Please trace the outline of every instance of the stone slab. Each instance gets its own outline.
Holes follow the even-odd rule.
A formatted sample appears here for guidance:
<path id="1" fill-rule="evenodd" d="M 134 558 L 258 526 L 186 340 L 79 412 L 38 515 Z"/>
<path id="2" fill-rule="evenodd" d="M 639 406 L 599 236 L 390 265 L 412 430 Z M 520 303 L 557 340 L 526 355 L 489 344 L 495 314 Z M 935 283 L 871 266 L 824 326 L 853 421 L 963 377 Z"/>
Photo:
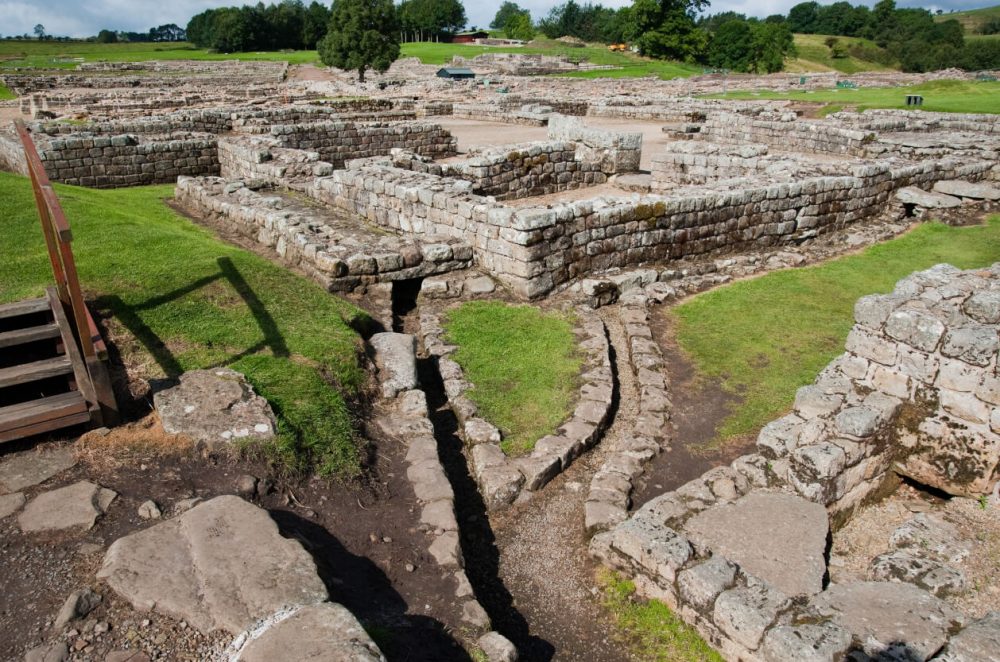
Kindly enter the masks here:
<path id="1" fill-rule="evenodd" d="M 41 483 L 55 475 L 76 465 L 76 460 L 72 446 L 62 446 L 56 449 L 42 452 L 27 452 L 14 455 L 4 459 L 0 464 L 0 494 L 20 491 Z"/>
<path id="2" fill-rule="evenodd" d="M 283 611 L 259 625 L 255 630 L 239 637 L 232 647 L 238 649 L 228 658 L 233 662 L 273 662 L 277 660 L 308 660 L 312 662 L 380 662 L 386 659 L 353 614 L 341 605 L 333 603 L 323 603 Z"/>
<path id="3" fill-rule="evenodd" d="M 942 180 L 935 183 L 933 187 L 933 191 L 947 195 L 965 198 L 992 200 L 1000 200 L 1000 189 L 984 183 L 972 183 L 967 181 L 957 180 Z"/>
<path id="4" fill-rule="evenodd" d="M 235 496 L 220 496 L 200 504 L 180 516 L 115 541 L 108 550 L 98 576 L 138 610 L 158 612 L 185 621 L 203 633 L 221 629 L 237 634 L 285 606 L 315 604 L 327 600 L 327 592 L 311 557 L 297 541 L 283 538 L 267 512 Z"/>
<path id="5" fill-rule="evenodd" d="M 821 592 L 826 568 L 825 551 L 829 526 L 827 513 L 823 506 L 792 495 L 768 492 L 752 492 L 732 503 L 718 505 L 703 511 L 686 522 L 683 531 L 693 542 L 703 544 L 715 553 L 735 562 L 747 572 L 771 584 L 789 597 L 808 596 Z"/>
<path id="6" fill-rule="evenodd" d="M 961 206 L 961 199 L 935 191 L 925 191 L 913 186 L 900 188 L 896 193 L 897 200 L 904 204 L 912 204 L 929 209 L 933 209 L 952 208 Z"/>
<path id="7" fill-rule="evenodd" d="M 104 514 L 111 503 L 118 496 L 115 492 L 88 481 L 81 481 L 71 485 L 42 493 L 29 502 L 18 517 L 19 527 L 26 533 L 50 531 L 78 528 L 89 530 L 100 516 Z"/>
<path id="8" fill-rule="evenodd" d="M 26 500 L 24 494 L 19 492 L 0 496 L 0 519 L 3 519 L 17 512 L 24 504 Z"/>

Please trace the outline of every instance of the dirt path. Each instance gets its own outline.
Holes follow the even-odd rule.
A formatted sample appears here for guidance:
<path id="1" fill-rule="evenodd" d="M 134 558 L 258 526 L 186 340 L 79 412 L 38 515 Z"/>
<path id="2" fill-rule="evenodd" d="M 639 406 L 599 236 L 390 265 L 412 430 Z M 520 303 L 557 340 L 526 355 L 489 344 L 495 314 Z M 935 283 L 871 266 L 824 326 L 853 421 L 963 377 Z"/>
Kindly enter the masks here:
<path id="1" fill-rule="evenodd" d="M 290 81 L 312 81 L 335 82 L 339 79 L 327 68 L 322 68 L 312 64 L 302 64 L 298 65 L 290 65 L 287 78 Z"/>
<path id="2" fill-rule="evenodd" d="M 504 584 L 511 590 L 514 604 L 529 624 L 528 637 L 517 642 L 525 660 L 586 660 L 594 662 L 620 662 L 631 658 L 617 639 L 618 631 L 609 614 L 599 603 L 595 579 L 596 566 L 587 553 L 588 539 L 584 533 L 583 508 L 591 478 L 616 440 L 629 433 L 634 416 L 637 391 L 625 356 L 617 355 L 616 360 L 621 395 L 613 423 L 596 449 L 577 461 L 530 500 L 492 518 L 500 556 L 499 572 Z M 624 337 L 617 319 L 617 310 L 609 307 L 603 316 L 608 325 L 613 348 L 624 348 Z"/>

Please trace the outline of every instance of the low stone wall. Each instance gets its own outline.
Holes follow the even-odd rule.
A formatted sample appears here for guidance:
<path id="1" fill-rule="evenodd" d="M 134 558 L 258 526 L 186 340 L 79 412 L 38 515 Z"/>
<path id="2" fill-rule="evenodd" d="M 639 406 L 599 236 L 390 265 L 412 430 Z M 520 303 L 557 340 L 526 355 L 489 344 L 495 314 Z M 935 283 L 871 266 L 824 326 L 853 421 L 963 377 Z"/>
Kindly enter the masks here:
<path id="1" fill-rule="evenodd" d="M 847 340 L 847 352 L 830 363 L 813 384 L 798 391 L 793 412 L 765 426 L 757 439 L 757 453 L 744 456 L 646 504 L 629 519 L 592 539 L 591 552 L 605 563 L 634 576 L 645 593 L 662 599 L 731 660 L 781 662 L 805 659 L 838 660 L 853 649 L 873 656 L 893 646 L 903 646 L 920 660 L 928 659 L 945 646 L 963 623 L 958 613 L 916 585 L 895 583 L 824 584 L 827 527 L 845 521 L 856 507 L 895 486 L 896 471 L 948 492 L 973 496 L 985 493 L 1000 476 L 1000 383 L 996 378 L 1000 316 L 1000 262 L 989 269 L 964 272 L 943 264 L 900 281 L 891 295 L 863 297 L 855 307 L 856 323 Z M 917 604 L 926 621 L 883 639 L 899 617 Z M 852 618 L 849 610 L 864 610 L 876 594 L 881 604 L 860 618 Z"/>
<path id="2" fill-rule="evenodd" d="M 181 177 L 177 182 L 175 197 L 178 203 L 197 217 L 218 225 L 228 232 L 247 237 L 273 252 L 287 264 L 299 268 L 330 291 L 350 291 L 365 284 L 417 278 L 467 268 L 472 264 L 472 249 L 461 238 L 425 236 L 422 242 L 373 232 L 357 219 L 325 216 L 313 209 L 294 205 L 280 197 L 263 195 L 244 184 L 210 177 L 189 178 Z"/>
<path id="3" fill-rule="evenodd" d="M 637 171 L 641 160 L 642 134 L 637 132 L 615 132 L 585 127 L 579 118 L 562 115 L 554 115 L 550 120 L 548 126 L 548 136 L 550 140 L 570 141 L 578 144 L 577 159 L 581 161 L 598 163 L 605 174 L 610 175 Z"/>
<path id="4" fill-rule="evenodd" d="M 760 158 L 767 155 L 769 148 L 765 145 L 724 146 L 700 141 L 679 141 L 670 144 L 661 154 L 653 158 L 651 168 L 652 179 L 651 190 L 655 192 L 668 192 L 679 184 L 704 184 L 719 180 L 755 176 L 769 164 L 768 160 Z"/>
<path id="5" fill-rule="evenodd" d="M 639 392 L 638 415 L 633 422 L 632 429 L 617 442 L 592 478 L 584 508 L 585 528 L 591 534 L 606 530 L 626 520 L 635 479 L 643 473 L 643 465 L 662 451 L 668 449 L 671 439 L 669 423 L 671 416 L 671 402 L 662 354 L 652 335 L 647 306 L 650 300 L 643 294 L 636 292 L 623 297 L 618 311 L 627 344 L 628 362 Z"/>
<path id="6" fill-rule="evenodd" d="M 221 177 L 228 180 L 259 180 L 273 186 L 286 186 L 298 188 L 296 184 L 303 186 L 314 177 L 327 176 L 332 173 L 332 165 L 320 160 L 318 153 L 280 148 L 276 139 L 242 136 L 221 137 L 218 142 L 218 154 Z"/>
<path id="7" fill-rule="evenodd" d="M 508 110 L 494 104 L 480 103 L 454 103 L 452 107 L 452 115 L 460 118 L 490 121 L 531 126 L 546 126 L 550 117 L 550 113 L 543 113 L 520 110 Z"/>
<path id="8" fill-rule="evenodd" d="M 12 172 L 25 176 L 29 175 L 27 160 L 21 142 L 12 127 L 5 129 L 0 129 L 0 170 Z"/>
<path id="9" fill-rule="evenodd" d="M 798 120 L 794 113 L 768 114 L 753 118 L 725 112 L 716 112 L 708 115 L 700 132 L 709 140 L 722 143 L 740 145 L 751 143 L 763 143 L 775 148 L 814 153 L 827 153 L 862 157 L 868 155 L 867 146 L 877 139 L 876 133 L 868 131 L 839 127 L 828 122 Z"/>
<path id="10" fill-rule="evenodd" d="M 602 172 L 600 163 L 577 160 L 577 144 L 568 142 L 535 142 L 483 149 L 476 152 L 466 161 L 448 164 L 443 168 L 444 174 L 471 181 L 475 194 L 492 196 L 499 200 L 515 199 L 543 195 L 600 184 L 607 181 L 606 175 Z"/>
<path id="11" fill-rule="evenodd" d="M 506 455 L 500 445 L 501 431 L 478 415 L 478 407 L 464 394 L 473 386 L 465 379 L 461 366 L 449 357 L 457 348 L 444 342 L 444 331 L 436 314 L 430 311 L 421 312 L 421 330 L 425 352 L 436 358 L 450 405 L 461 426 L 461 434 L 469 449 L 470 465 L 488 509 L 496 510 L 513 503 L 522 490 L 537 491 L 563 471 L 579 456 L 599 441 L 608 423 L 615 390 L 605 326 L 598 316 L 585 309 L 577 309 L 578 323 L 576 333 L 580 347 L 586 354 L 583 384 L 574 413 L 556 432 L 537 441 L 533 451 L 524 457 L 513 458 Z"/>
<path id="12" fill-rule="evenodd" d="M 50 179 L 67 184 L 99 188 L 110 188 L 175 182 L 179 176 L 218 175 L 219 169 L 216 137 L 211 135 L 179 133 L 160 136 L 116 135 L 95 135 L 81 134 L 50 140 L 40 154 L 43 164 Z"/>
<path id="13" fill-rule="evenodd" d="M 438 158 L 455 155 L 457 148 L 457 139 L 439 125 L 419 122 L 382 123 L 368 124 L 335 121 L 298 124 L 274 125 L 270 127 L 270 135 L 279 140 L 283 147 L 318 152 L 321 159 L 330 163 L 336 168 L 341 168 L 346 160 L 367 157 L 388 155 L 392 149 L 407 149 L 421 155 Z"/>
<path id="14" fill-rule="evenodd" d="M 375 420 L 383 432 L 406 446 L 406 475 L 413 488 L 417 503 L 420 508 L 420 526 L 429 538 L 428 551 L 440 568 L 454 577 L 456 598 L 461 604 L 461 619 L 470 626 L 483 632 L 489 629 L 490 619 L 476 598 L 465 571 L 459 528 L 454 506 L 455 494 L 440 458 L 425 394 L 420 388 L 416 364 L 416 338 L 411 335 L 392 333 L 378 333 L 371 338 L 382 391 L 382 414 Z"/>

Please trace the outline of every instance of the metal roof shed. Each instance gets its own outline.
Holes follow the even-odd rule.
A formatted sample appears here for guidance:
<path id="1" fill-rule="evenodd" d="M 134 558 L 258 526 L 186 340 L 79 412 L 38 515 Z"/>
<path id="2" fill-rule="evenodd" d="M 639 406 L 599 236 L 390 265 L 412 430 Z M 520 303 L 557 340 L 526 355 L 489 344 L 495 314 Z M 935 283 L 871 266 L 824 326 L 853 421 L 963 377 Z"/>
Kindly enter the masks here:
<path id="1" fill-rule="evenodd" d="M 446 67 L 439 69 L 436 75 L 440 78 L 447 78 L 455 80 L 464 79 L 471 79 L 475 77 L 475 75 L 473 71 L 467 68 L 461 67 Z"/>

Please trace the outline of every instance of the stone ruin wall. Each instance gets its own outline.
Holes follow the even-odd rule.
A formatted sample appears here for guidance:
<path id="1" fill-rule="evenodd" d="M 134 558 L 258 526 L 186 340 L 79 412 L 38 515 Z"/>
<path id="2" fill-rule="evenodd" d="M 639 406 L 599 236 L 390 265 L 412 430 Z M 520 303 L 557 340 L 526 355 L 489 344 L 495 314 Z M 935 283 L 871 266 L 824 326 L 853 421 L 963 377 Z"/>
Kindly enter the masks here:
<path id="1" fill-rule="evenodd" d="M 407 149 L 421 155 L 437 158 L 452 156 L 457 152 L 457 139 L 439 125 L 421 122 L 363 124 L 350 122 L 331 121 L 301 124 L 272 125 L 269 132 L 287 148 L 318 152 L 322 160 L 330 163 L 336 168 L 343 167 L 345 160 L 386 155 L 393 149 Z"/>
<path id="2" fill-rule="evenodd" d="M 763 427 L 755 451 L 646 503 L 624 522 L 593 538 L 590 551 L 606 564 L 634 577 L 644 593 L 662 599 L 730 660 L 781 662 L 842 659 L 852 650 L 875 656 L 894 646 L 909 645 L 918 659 L 973 659 L 948 657 L 947 639 L 958 649 L 962 617 L 926 591 L 937 591 L 930 578 L 911 578 L 909 584 L 824 584 L 825 559 L 794 557 L 764 560 L 751 549 L 735 549 L 722 539 L 706 540 L 702 520 L 740 511 L 756 500 L 770 505 L 767 513 L 753 523 L 765 536 L 795 530 L 794 519 L 809 521 L 818 552 L 825 546 L 824 519 L 836 530 L 859 505 L 888 493 L 902 474 L 955 495 L 978 496 L 988 492 L 1000 477 L 1000 381 L 998 367 L 1000 311 L 1000 263 L 986 269 L 963 272 L 944 264 L 902 279 L 891 294 L 864 297 L 856 303 L 854 325 L 843 353 L 821 372 L 814 384 L 798 390 L 793 412 Z M 889 608 L 917 609 L 935 622 L 925 641 L 880 641 L 871 633 L 895 628 L 878 622 L 881 612 L 860 627 L 837 601 L 891 595 Z M 798 549 L 800 541 L 784 539 L 778 544 Z M 847 610 L 866 608 L 847 600 Z"/>

